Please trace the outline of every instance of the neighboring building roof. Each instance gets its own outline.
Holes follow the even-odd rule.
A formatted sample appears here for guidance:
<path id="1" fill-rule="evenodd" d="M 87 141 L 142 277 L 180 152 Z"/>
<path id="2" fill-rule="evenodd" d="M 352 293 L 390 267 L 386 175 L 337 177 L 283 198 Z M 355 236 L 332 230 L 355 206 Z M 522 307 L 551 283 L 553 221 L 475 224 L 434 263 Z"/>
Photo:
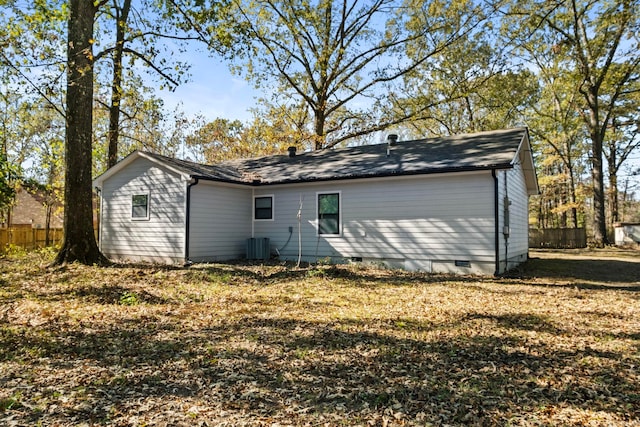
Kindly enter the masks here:
<path id="1" fill-rule="evenodd" d="M 195 178 L 253 185 L 264 185 L 374 177 L 394 176 L 512 168 L 517 160 L 523 163 L 529 194 L 537 194 L 538 187 L 526 128 L 512 129 L 400 142 L 390 146 L 386 143 L 299 153 L 292 157 L 287 154 L 228 161 L 213 165 L 203 165 L 150 153 L 135 152 L 140 156 L 164 165 L 186 178 Z M 98 185 L 120 169 L 118 164 L 94 181 Z M 134 153 L 121 162 L 123 166 Z"/>

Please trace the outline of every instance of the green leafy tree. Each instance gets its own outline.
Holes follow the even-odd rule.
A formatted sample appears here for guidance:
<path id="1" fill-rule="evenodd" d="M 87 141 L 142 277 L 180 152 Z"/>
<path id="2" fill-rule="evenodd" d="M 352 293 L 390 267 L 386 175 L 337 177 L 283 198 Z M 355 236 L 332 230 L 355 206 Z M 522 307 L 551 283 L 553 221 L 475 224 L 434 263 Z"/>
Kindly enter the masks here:
<path id="1" fill-rule="evenodd" d="M 331 147 L 344 141 L 380 130 L 411 119 L 405 115 L 389 115 L 388 94 L 402 77 L 443 50 L 481 21 L 482 13 L 469 2 L 416 1 L 376 0 L 364 2 L 345 0 L 296 1 L 292 0 L 250 1 L 233 0 L 226 14 L 218 14 L 212 36 L 212 45 L 230 56 L 235 62 L 234 70 L 244 75 L 259 86 L 274 88 L 278 93 L 291 98 L 293 107 L 301 101 L 309 112 L 310 124 L 316 149 Z M 200 18 L 208 23 L 206 9 L 193 10 L 194 19 Z M 416 42 L 413 55 L 407 56 L 407 44 Z"/>
<path id="2" fill-rule="evenodd" d="M 182 143 L 189 124 L 179 105 L 173 110 L 166 109 L 163 100 L 156 95 L 154 88 L 148 86 L 140 76 L 130 74 L 123 80 L 121 89 L 123 98 L 119 101 L 118 136 L 117 146 L 118 157 L 124 157 L 134 150 L 138 149 L 171 156 L 177 155 Z M 94 95 L 94 175 L 102 173 L 108 168 L 108 144 L 103 143 L 109 140 L 112 130 L 111 87 L 102 85 L 97 80 Z"/>
<path id="3" fill-rule="evenodd" d="M 25 100 L 46 99 L 63 117 L 65 63 L 64 52 L 64 30 L 68 14 L 67 2 L 60 0 L 39 0 L 28 2 L 5 0 L 0 5 L 0 64 L 12 73 L 11 82 L 13 90 Z"/>
<path id="4" fill-rule="evenodd" d="M 235 120 L 231 121 L 226 119 L 218 118 L 203 125 L 187 138 L 186 142 L 199 162 L 213 164 L 225 160 L 246 156 L 241 136 L 243 128 L 242 122 Z"/>
<path id="5" fill-rule="evenodd" d="M 299 100 L 295 103 L 288 97 L 276 93 L 268 100 L 263 98 L 258 100 L 259 106 L 252 111 L 253 115 L 252 121 L 245 125 L 243 136 L 256 149 L 259 154 L 269 154 L 286 152 L 287 147 L 294 147 L 304 150 L 314 150 L 316 138 L 310 125 L 311 119 L 309 110 L 304 102 Z"/>
<path id="6" fill-rule="evenodd" d="M 609 198 L 610 223 L 613 224 L 622 220 L 620 213 L 620 196 L 618 178 L 619 173 L 624 169 L 633 153 L 640 151 L 640 136 L 637 132 L 640 128 L 640 81 L 637 81 L 616 107 L 612 115 L 610 133 L 603 146 L 603 153 L 607 163 L 607 167 Z M 626 198 L 626 191 L 622 195 Z"/>
<path id="7" fill-rule="evenodd" d="M 15 195 L 15 187 L 13 183 L 14 173 L 7 159 L 6 155 L 3 152 L 0 156 L 0 213 L 2 213 L 2 222 L 8 221 L 8 216 L 6 212 L 13 202 Z"/>
<path id="8" fill-rule="evenodd" d="M 271 116 L 272 120 L 268 121 L 260 117 L 256 117 L 247 125 L 237 120 L 230 120 L 219 118 L 200 126 L 186 138 L 186 143 L 196 161 L 213 164 L 228 160 L 242 158 L 249 158 L 286 152 L 287 146 L 300 146 L 292 139 L 287 136 L 296 135 L 278 116 Z"/>
<path id="9" fill-rule="evenodd" d="M 176 87 L 181 81 L 188 69 L 187 64 L 173 60 L 174 49 L 184 50 L 185 46 L 182 42 L 199 39 L 197 34 L 190 35 L 190 29 L 184 30 L 170 20 L 157 9 L 158 2 L 151 0 L 143 0 L 132 3 L 132 0 L 113 0 L 104 2 L 98 25 L 107 29 L 114 28 L 114 30 L 102 32 L 97 39 L 97 43 L 106 46 L 94 55 L 96 61 L 105 58 L 109 59 L 109 66 L 102 68 L 110 72 L 110 86 L 111 92 L 109 106 L 108 157 L 107 166 L 112 167 L 118 160 L 118 146 L 120 139 L 122 104 L 126 95 L 125 82 L 127 78 L 139 82 L 133 72 L 136 63 L 140 63 L 161 79 L 161 86 Z M 165 7 L 176 8 L 179 4 L 167 3 Z M 170 39 L 172 50 L 165 42 Z"/>
<path id="10" fill-rule="evenodd" d="M 510 70 L 511 66 L 493 46 L 491 30 L 481 32 L 472 34 L 455 42 L 444 52 L 416 69 L 405 77 L 406 95 L 396 99 L 396 108 L 415 112 L 415 119 L 408 124 L 413 137 L 436 136 L 505 128 L 522 125 L 525 109 L 538 98 L 539 88 L 535 75 L 530 70 Z"/>
<path id="11" fill-rule="evenodd" d="M 406 127 L 412 137 L 448 135 L 509 127 L 522 124 L 522 113 L 537 95 L 538 87 L 532 72 L 509 62 L 506 54 L 496 43 L 496 19 L 491 9 L 479 9 L 474 3 L 454 2 L 442 11 L 430 9 L 428 13 L 416 15 L 410 22 L 412 26 L 419 28 L 440 26 L 451 29 L 443 32 L 448 34 L 455 30 L 458 36 L 431 57 L 404 76 L 402 90 L 398 92 L 392 92 L 390 96 L 398 115 L 414 117 Z M 418 39 L 407 44 L 407 54 L 413 58 L 422 57 L 424 51 L 443 43 L 431 41 L 430 45 L 423 39 Z M 443 36 L 436 32 L 429 37 Z M 460 28 L 468 30 L 461 33 Z"/>
<path id="12" fill-rule="evenodd" d="M 565 0 L 554 2 L 529 0 L 512 2 L 504 22 L 505 33 L 513 40 L 526 47 L 523 52 L 550 51 L 562 58 L 568 69 L 575 70 L 576 85 L 582 99 L 580 112 L 590 141 L 590 158 L 592 175 L 594 240 L 597 245 L 608 244 L 606 229 L 603 151 L 617 106 L 630 92 L 630 88 L 640 77 L 640 40 L 637 36 L 640 29 L 640 13 L 638 2 L 631 0 L 599 0 L 588 2 L 581 2 Z M 525 61 L 531 57 L 525 54 Z"/>
<path id="13" fill-rule="evenodd" d="M 579 192 L 579 184 L 585 170 L 588 147 L 585 142 L 588 137 L 585 131 L 580 111 L 582 107 L 582 100 L 575 73 L 567 67 L 566 61 L 551 51 L 534 51 L 529 52 L 538 70 L 537 77 L 542 88 L 539 99 L 529 105 L 527 114 L 538 164 L 541 174 L 541 194 L 538 198 L 538 210 L 539 226 L 576 227 L 582 224 L 584 199 L 584 192 Z M 545 219 L 550 215 L 558 216 L 556 220 Z"/>
<path id="14" fill-rule="evenodd" d="M 13 203 L 22 172 L 21 167 L 28 151 L 28 140 L 25 136 L 24 128 L 17 118 L 25 115 L 29 111 L 28 106 L 12 88 L 10 76 L 15 70 L 4 68 L 0 77 L 1 86 L 0 91 L 0 221 L 8 225 L 11 223 L 10 217 L 11 211 L 10 207 Z"/>

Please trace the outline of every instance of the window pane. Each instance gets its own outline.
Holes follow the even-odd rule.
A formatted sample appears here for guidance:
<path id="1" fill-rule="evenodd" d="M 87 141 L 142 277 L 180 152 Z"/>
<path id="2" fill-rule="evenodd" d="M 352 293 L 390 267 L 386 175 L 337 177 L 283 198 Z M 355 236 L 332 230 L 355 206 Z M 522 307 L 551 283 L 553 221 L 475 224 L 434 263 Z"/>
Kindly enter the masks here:
<path id="1" fill-rule="evenodd" d="M 254 200 L 255 207 L 254 212 L 254 219 L 273 219 L 272 210 L 272 197 L 256 197 Z"/>
<path id="2" fill-rule="evenodd" d="M 255 207 L 258 208 L 271 208 L 272 204 L 272 198 L 270 197 L 259 197 L 255 198 Z"/>
<path id="3" fill-rule="evenodd" d="M 132 218 L 148 218 L 148 195 L 132 195 Z"/>
<path id="4" fill-rule="evenodd" d="M 339 213 L 339 193 L 334 193 L 332 194 L 322 194 L 318 195 L 318 230 L 319 234 L 340 234 Z"/>
<path id="5" fill-rule="evenodd" d="M 146 218 L 147 216 L 147 207 L 145 206 L 133 206 L 132 216 L 135 218 Z"/>
<path id="6" fill-rule="evenodd" d="M 147 195 L 132 195 L 133 199 L 132 199 L 134 207 L 135 206 L 139 206 L 144 205 L 146 206 L 147 202 Z"/>
<path id="7" fill-rule="evenodd" d="M 270 208 L 269 209 L 261 208 L 260 209 L 256 208 L 255 213 L 255 219 L 272 219 L 272 212 Z"/>
<path id="8" fill-rule="evenodd" d="M 337 215 L 325 215 L 320 218 L 319 225 L 319 234 L 339 234 L 339 220 Z"/>
<path id="9" fill-rule="evenodd" d="M 319 214 L 337 214 L 339 211 L 339 194 L 320 194 L 319 197 Z"/>

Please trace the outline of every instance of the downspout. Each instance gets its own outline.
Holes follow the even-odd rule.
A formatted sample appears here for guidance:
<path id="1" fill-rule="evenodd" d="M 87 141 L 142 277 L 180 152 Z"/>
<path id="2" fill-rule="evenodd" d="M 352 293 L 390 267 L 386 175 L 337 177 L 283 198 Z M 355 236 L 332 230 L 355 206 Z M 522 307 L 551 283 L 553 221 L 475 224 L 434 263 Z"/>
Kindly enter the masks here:
<path id="1" fill-rule="evenodd" d="M 252 187 L 252 205 L 251 224 L 251 238 L 255 238 L 255 188 Z"/>
<path id="2" fill-rule="evenodd" d="M 103 199 L 102 192 L 100 187 L 95 187 L 96 191 L 99 197 L 99 214 L 97 217 L 98 224 L 97 225 L 97 234 L 98 234 L 97 238 L 98 248 L 101 253 L 102 251 L 102 227 L 103 221 L 102 217 L 103 213 Z"/>
<path id="3" fill-rule="evenodd" d="M 500 269 L 500 263 L 499 258 L 500 254 L 499 247 L 499 209 L 498 178 L 496 174 L 496 170 L 492 169 L 491 173 L 494 181 L 494 229 L 495 261 L 495 270 L 494 274 L 495 276 L 499 275 Z"/>
<path id="4" fill-rule="evenodd" d="M 186 209 L 185 213 L 186 217 L 185 226 L 185 265 L 191 264 L 189 259 L 190 235 L 190 219 L 191 197 L 191 188 L 199 183 L 199 178 L 192 178 L 192 179 L 187 186 L 186 197 Z"/>
<path id="5" fill-rule="evenodd" d="M 505 196 L 503 202 L 504 206 L 503 207 L 504 212 L 503 215 L 503 231 L 505 250 L 505 271 L 509 271 L 509 262 L 508 252 L 509 240 L 508 242 L 510 230 L 507 228 L 510 227 L 510 213 L 508 191 L 508 180 L 507 182 L 508 175 L 507 171 L 504 171 L 504 176 Z"/>

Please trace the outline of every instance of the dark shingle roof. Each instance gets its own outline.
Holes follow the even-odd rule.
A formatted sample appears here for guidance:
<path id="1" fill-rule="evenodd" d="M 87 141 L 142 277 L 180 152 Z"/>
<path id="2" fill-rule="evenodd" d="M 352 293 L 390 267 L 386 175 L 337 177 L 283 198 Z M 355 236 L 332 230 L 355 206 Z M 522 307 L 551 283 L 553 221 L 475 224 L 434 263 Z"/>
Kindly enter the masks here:
<path id="1" fill-rule="evenodd" d="M 247 183 L 245 177 L 239 169 L 222 164 L 210 165 L 206 165 L 184 160 L 169 157 L 145 151 L 144 155 L 155 159 L 178 170 L 184 174 L 205 179 L 217 180 L 227 182 Z"/>
<path id="2" fill-rule="evenodd" d="M 511 167 L 519 147 L 527 133 L 526 127 L 514 129 L 400 142 L 390 148 L 390 153 L 387 157 L 387 143 L 381 144 L 315 151 L 297 154 L 294 158 L 287 155 L 276 155 L 257 158 L 228 161 L 213 165 L 203 165 L 187 161 L 146 153 L 194 177 L 215 180 L 248 184 L 271 184 L 386 176 L 425 174 L 459 171 L 500 169 Z"/>

